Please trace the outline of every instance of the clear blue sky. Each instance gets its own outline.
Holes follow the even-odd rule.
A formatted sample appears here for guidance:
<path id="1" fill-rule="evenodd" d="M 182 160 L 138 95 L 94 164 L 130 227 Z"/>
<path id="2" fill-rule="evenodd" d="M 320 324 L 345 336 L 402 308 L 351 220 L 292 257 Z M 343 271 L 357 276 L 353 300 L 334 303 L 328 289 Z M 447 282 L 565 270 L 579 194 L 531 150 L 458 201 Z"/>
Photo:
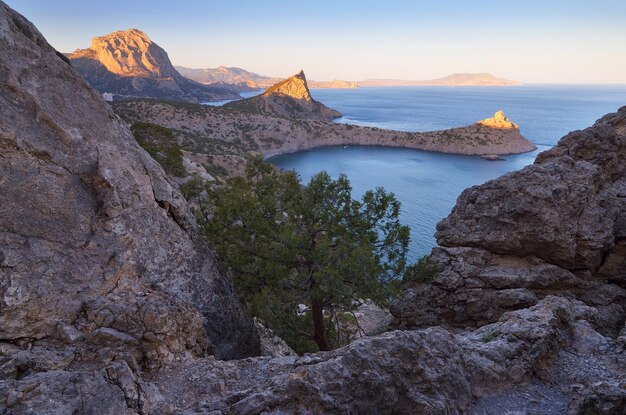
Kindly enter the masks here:
<path id="1" fill-rule="evenodd" d="M 529 82 L 590 83 L 626 83 L 626 0 L 560 1 L 503 1 L 461 0 L 457 1 L 347 0 L 288 1 L 284 0 L 185 0 L 177 1 L 105 0 L 10 0 L 6 2 L 35 23 L 53 46 L 64 53 L 89 46 L 91 38 L 121 29 L 140 28 L 167 51 L 174 64 L 193 67 L 237 66 L 271 76 L 285 76 L 303 68 L 311 79 L 323 80 L 334 78 L 352 80 L 375 78 L 429 79 L 457 72 L 490 72 L 498 76 Z"/>

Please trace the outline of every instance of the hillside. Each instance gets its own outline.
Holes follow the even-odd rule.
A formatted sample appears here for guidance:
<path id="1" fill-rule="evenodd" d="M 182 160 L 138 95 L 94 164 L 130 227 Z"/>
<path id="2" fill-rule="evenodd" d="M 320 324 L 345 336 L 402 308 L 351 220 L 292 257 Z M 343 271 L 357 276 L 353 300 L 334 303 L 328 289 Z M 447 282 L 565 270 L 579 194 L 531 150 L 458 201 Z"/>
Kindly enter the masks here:
<path id="1" fill-rule="evenodd" d="M 243 157 L 247 152 L 254 151 L 268 156 L 305 150 L 317 147 L 339 145 L 370 145 L 400 147 L 467 155 L 484 155 L 520 153 L 535 150 L 535 146 L 521 135 L 517 127 L 500 129 L 478 124 L 434 132 L 416 133 L 388 130 L 313 120 L 303 120 L 242 112 L 223 107 L 213 107 L 198 105 L 136 100 L 114 103 L 114 111 L 129 122 L 148 122 L 165 126 L 173 131 L 189 157 L 205 165 L 210 172 L 222 176 L 241 172 L 244 166 Z"/>
<path id="2" fill-rule="evenodd" d="M 273 78 L 261 75 L 236 67 L 230 67 L 220 66 L 216 68 L 188 68 L 179 66 L 174 67 L 184 76 L 197 82 L 205 84 L 221 83 L 234 84 L 239 86 L 248 90 L 252 90 L 266 88 L 280 81 L 280 78 Z"/>
<path id="3" fill-rule="evenodd" d="M 249 98 L 228 103 L 224 107 L 228 109 L 232 109 L 244 112 L 278 116 L 294 119 L 304 119 L 330 121 L 335 118 L 342 117 L 339 112 L 329 108 L 312 98 L 304 72 L 302 71 L 297 74 L 279 82 L 269 88 L 262 94 Z"/>
<path id="4" fill-rule="evenodd" d="M 103 36 L 93 38 L 90 48 L 77 50 L 67 55 L 76 71 L 97 90 L 102 93 L 112 94 L 116 100 L 131 97 L 143 97 L 180 100 L 195 102 L 239 98 L 238 89 L 231 85 L 207 86 L 186 78 L 179 74 L 171 63 L 165 50 L 150 40 L 146 34 L 136 28 L 123 31 L 119 31 Z"/>

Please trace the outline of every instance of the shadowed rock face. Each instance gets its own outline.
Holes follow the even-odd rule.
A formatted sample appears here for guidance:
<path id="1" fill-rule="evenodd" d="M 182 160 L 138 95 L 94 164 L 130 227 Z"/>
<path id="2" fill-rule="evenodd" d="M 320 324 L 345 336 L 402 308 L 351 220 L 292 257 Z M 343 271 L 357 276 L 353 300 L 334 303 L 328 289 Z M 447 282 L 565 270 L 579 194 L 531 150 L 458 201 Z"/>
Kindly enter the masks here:
<path id="1" fill-rule="evenodd" d="M 220 357 L 240 357 L 256 353 L 259 345 L 251 322 L 245 318 L 237 303 L 229 280 L 218 272 L 210 254 L 196 237 L 196 226 L 193 216 L 179 192 L 171 186 L 160 166 L 137 145 L 129 130 L 112 112 L 100 96 L 80 78 L 27 20 L 0 3 L 0 205 L 0 340 L 18 343 L 48 341 L 72 344 L 81 338 L 81 344 L 96 347 L 105 355 L 121 348 L 131 353 L 134 359 L 147 368 L 160 366 L 181 355 L 202 355 L 213 352 Z"/>
<path id="2" fill-rule="evenodd" d="M 171 63 L 165 50 L 150 40 L 145 33 L 137 29 L 130 29 L 125 31 L 118 31 L 99 37 L 93 38 L 90 48 L 75 51 L 68 56 L 77 72 L 83 76 L 94 88 L 103 93 L 111 93 L 118 98 L 131 97 L 147 97 L 189 101 L 194 102 L 238 98 L 238 89 L 234 86 L 223 85 L 207 86 L 185 78 L 177 72 Z"/>
<path id="3" fill-rule="evenodd" d="M 278 116 L 286 118 L 330 121 L 335 118 L 341 117 L 341 113 L 327 107 L 312 98 L 309 89 L 304 72 L 301 72 L 278 83 L 267 89 L 263 94 L 251 98 L 235 101 L 227 104 L 223 107 L 241 111 L 262 114 Z"/>
<path id="4" fill-rule="evenodd" d="M 449 217 L 438 224 L 436 236 L 441 247 L 433 250 L 433 257 L 440 264 L 441 272 L 432 284 L 412 287 L 396 300 L 392 308 L 398 327 L 428 326 L 443 321 L 460 326 L 479 325 L 495 321 L 504 311 L 526 307 L 548 294 L 558 294 L 576 298 L 599 308 L 601 324 L 606 333 L 614 334 L 622 327 L 626 312 L 626 106 L 616 113 L 602 117 L 593 127 L 566 135 L 554 148 L 539 155 L 533 165 L 464 191 Z"/>

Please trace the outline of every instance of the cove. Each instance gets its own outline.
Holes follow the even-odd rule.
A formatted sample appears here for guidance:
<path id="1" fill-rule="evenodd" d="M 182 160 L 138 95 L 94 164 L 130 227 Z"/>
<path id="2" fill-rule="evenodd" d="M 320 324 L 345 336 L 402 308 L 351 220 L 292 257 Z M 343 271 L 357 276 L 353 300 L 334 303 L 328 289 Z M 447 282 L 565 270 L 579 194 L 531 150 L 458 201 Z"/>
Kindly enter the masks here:
<path id="1" fill-rule="evenodd" d="M 341 174 L 347 175 L 353 188 L 353 196 L 361 197 L 367 190 L 382 187 L 395 194 L 402 204 L 400 217 L 403 223 L 411 227 L 411 242 L 408 257 L 413 260 L 429 252 L 436 244 L 434 236 L 436 223 L 448 215 L 460 193 L 466 188 L 490 180 L 510 171 L 519 169 L 531 162 L 534 157 L 534 153 L 510 156 L 504 156 L 505 161 L 490 161 L 475 157 L 426 152 L 417 150 L 385 147 L 335 146 L 315 149 L 310 151 L 274 156 L 267 160 L 277 167 L 286 170 L 297 170 L 303 183 L 307 183 L 314 174 L 325 169 L 334 179 Z"/>

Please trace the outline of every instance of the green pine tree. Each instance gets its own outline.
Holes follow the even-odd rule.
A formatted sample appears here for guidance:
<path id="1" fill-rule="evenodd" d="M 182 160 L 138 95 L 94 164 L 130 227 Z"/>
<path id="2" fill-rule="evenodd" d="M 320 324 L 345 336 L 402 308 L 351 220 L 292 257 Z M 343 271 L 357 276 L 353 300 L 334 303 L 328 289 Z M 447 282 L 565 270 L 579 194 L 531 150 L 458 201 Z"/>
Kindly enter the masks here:
<path id="1" fill-rule="evenodd" d="M 245 177 L 233 177 L 225 185 L 209 187 L 202 224 L 203 233 L 214 245 L 222 262 L 233 271 L 236 289 L 251 313 L 265 321 L 297 351 L 328 350 L 339 345 L 334 339 L 340 338 L 340 317 L 353 311 L 364 298 L 382 305 L 386 303 L 396 282 L 405 269 L 409 234 L 409 227 L 401 225 L 398 219 L 400 204 L 393 195 L 380 188 L 366 193 L 361 200 L 352 199 L 349 180 L 343 174 L 335 181 L 325 172 L 317 173 L 306 187 L 300 185 L 297 175 L 292 172 L 281 173 L 258 157 L 249 159 Z"/>

